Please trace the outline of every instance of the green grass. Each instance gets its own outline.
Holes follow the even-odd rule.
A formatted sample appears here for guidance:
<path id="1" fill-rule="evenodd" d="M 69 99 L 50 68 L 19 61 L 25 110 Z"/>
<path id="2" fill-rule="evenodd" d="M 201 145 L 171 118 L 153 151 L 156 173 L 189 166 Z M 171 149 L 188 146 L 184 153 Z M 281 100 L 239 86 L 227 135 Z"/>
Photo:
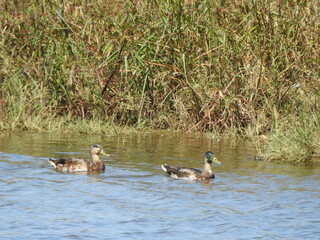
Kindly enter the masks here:
<path id="1" fill-rule="evenodd" d="M 286 139 L 303 138 L 295 144 L 297 148 L 312 154 L 315 145 L 301 144 L 305 137 L 302 133 L 317 127 L 320 95 L 319 66 L 319 1 L 196 1 L 154 1 L 44 1 L 5 1 L 0 4 L 0 27 L 1 31 L 0 58 L 0 129 L 51 131 L 71 131 L 104 133 L 118 126 L 140 129 L 167 129 L 191 132 L 195 131 L 236 134 L 253 136 L 274 134 L 275 138 L 269 137 L 268 146 L 281 149 L 280 132 L 286 132 Z M 281 154 L 271 151 L 279 156 L 302 161 L 298 155 Z M 313 116 L 317 121 L 308 120 L 308 127 L 300 123 L 309 117 L 300 116 Z M 318 131 L 310 131 L 311 138 L 316 140 Z M 287 133 L 287 122 L 293 128 Z"/>
<path id="2" fill-rule="evenodd" d="M 277 161 L 284 162 L 282 161 L 298 164 L 316 164 L 320 162 L 320 138 L 319 117 L 314 114 L 306 116 L 300 116 L 300 122 L 295 119 L 295 121 L 282 122 L 284 125 L 275 130 L 272 134 L 268 140 L 263 152 L 267 160 Z"/>

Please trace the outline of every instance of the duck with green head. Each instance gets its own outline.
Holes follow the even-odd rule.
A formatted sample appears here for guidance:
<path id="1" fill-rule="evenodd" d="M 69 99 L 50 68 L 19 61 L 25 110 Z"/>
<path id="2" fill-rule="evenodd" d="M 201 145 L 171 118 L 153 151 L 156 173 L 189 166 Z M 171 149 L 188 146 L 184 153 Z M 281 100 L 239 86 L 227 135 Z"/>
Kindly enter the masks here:
<path id="1" fill-rule="evenodd" d="M 183 167 L 178 167 L 170 166 L 166 164 L 162 164 L 161 166 L 164 171 L 174 178 L 179 178 L 187 180 L 198 180 L 211 179 L 215 178 L 215 176 L 211 169 L 212 162 L 213 163 L 221 164 L 221 162 L 217 160 L 213 152 L 209 151 L 207 151 L 204 156 L 203 159 L 203 169 L 201 170 L 193 168 Z"/>
<path id="2" fill-rule="evenodd" d="M 90 159 L 78 158 L 67 158 L 61 157 L 57 159 L 53 159 L 49 158 L 48 162 L 54 166 L 56 170 L 64 172 L 74 172 L 95 171 L 102 171 L 106 168 L 105 167 L 104 163 L 100 160 L 99 155 L 102 154 L 100 155 L 110 156 L 109 154 L 105 153 L 101 145 L 97 144 L 93 144 L 89 152 L 91 157 Z"/>

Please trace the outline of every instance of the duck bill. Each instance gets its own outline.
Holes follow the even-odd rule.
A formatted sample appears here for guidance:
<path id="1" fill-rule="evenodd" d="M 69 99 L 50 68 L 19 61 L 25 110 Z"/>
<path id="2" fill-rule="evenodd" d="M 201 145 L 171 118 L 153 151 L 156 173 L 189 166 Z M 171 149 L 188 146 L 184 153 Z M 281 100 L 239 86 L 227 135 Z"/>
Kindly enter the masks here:
<path id="1" fill-rule="evenodd" d="M 110 157 L 111 155 L 104 152 L 104 150 L 102 150 L 101 149 L 100 154 L 105 156 Z"/>
<path id="2" fill-rule="evenodd" d="M 220 165 L 221 163 L 222 162 L 218 161 L 218 159 L 214 157 L 212 160 L 212 163 L 215 163 Z"/>

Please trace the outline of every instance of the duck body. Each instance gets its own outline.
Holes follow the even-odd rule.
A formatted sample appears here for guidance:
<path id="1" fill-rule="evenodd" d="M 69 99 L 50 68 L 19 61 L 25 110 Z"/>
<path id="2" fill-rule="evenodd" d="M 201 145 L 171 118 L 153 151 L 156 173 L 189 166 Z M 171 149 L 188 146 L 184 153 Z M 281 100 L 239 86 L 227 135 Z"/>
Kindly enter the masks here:
<path id="1" fill-rule="evenodd" d="M 56 170 L 64 172 L 74 172 L 93 171 L 100 171 L 105 170 L 105 166 L 102 161 L 92 162 L 89 160 L 81 158 L 67 158 L 61 157 L 57 159 L 56 160 L 49 157 L 49 163 L 51 163 L 56 169 Z"/>
<path id="2" fill-rule="evenodd" d="M 67 158 L 61 157 L 57 159 L 55 159 L 49 158 L 49 163 L 54 166 L 56 170 L 63 172 L 76 172 L 95 171 L 101 171 L 105 170 L 105 166 L 103 162 L 99 159 L 99 154 L 107 156 L 109 156 L 109 155 L 105 153 L 102 147 L 98 144 L 93 144 L 90 150 L 90 153 L 91 159 L 77 158 Z"/>
<path id="3" fill-rule="evenodd" d="M 214 179 L 215 177 L 215 175 L 211 171 L 205 172 L 199 169 L 184 167 L 179 167 L 171 166 L 166 164 L 162 164 L 161 166 L 163 170 L 169 174 L 172 178 L 177 178 L 188 180 L 195 180 Z"/>
<path id="4" fill-rule="evenodd" d="M 219 164 L 221 164 L 215 157 L 213 152 L 209 151 L 205 153 L 203 160 L 203 168 L 202 170 L 194 168 L 184 167 L 179 167 L 171 166 L 166 164 L 162 164 L 161 166 L 164 171 L 172 177 L 187 180 L 198 180 L 213 179 L 216 177 L 215 176 L 211 169 L 211 165 L 213 162 Z"/>

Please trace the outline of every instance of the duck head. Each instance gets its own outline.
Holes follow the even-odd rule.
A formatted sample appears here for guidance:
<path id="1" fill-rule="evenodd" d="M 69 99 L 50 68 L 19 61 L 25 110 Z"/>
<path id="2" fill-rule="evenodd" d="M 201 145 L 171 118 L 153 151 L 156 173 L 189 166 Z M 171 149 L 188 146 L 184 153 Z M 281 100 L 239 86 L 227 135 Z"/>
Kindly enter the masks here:
<path id="1" fill-rule="evenodd" d="M 110 157 L 110 155 L 104 152 L 104 151 L 101 145 L 99 144 L 93 144 L 90 150 L 90 154 L 91 156 L 94 155 L 99 155 L 99 154 Z"/>
<path id="2" fill-rule="evenodd" d="M 203 159 L 204 163 L 209 163 L 211 165 L 212 163 L 221 164 L 221 163 L 222 162 L 218 161 L 213 152 L 209 151 L 208 150 L 205 154 Z"/>

